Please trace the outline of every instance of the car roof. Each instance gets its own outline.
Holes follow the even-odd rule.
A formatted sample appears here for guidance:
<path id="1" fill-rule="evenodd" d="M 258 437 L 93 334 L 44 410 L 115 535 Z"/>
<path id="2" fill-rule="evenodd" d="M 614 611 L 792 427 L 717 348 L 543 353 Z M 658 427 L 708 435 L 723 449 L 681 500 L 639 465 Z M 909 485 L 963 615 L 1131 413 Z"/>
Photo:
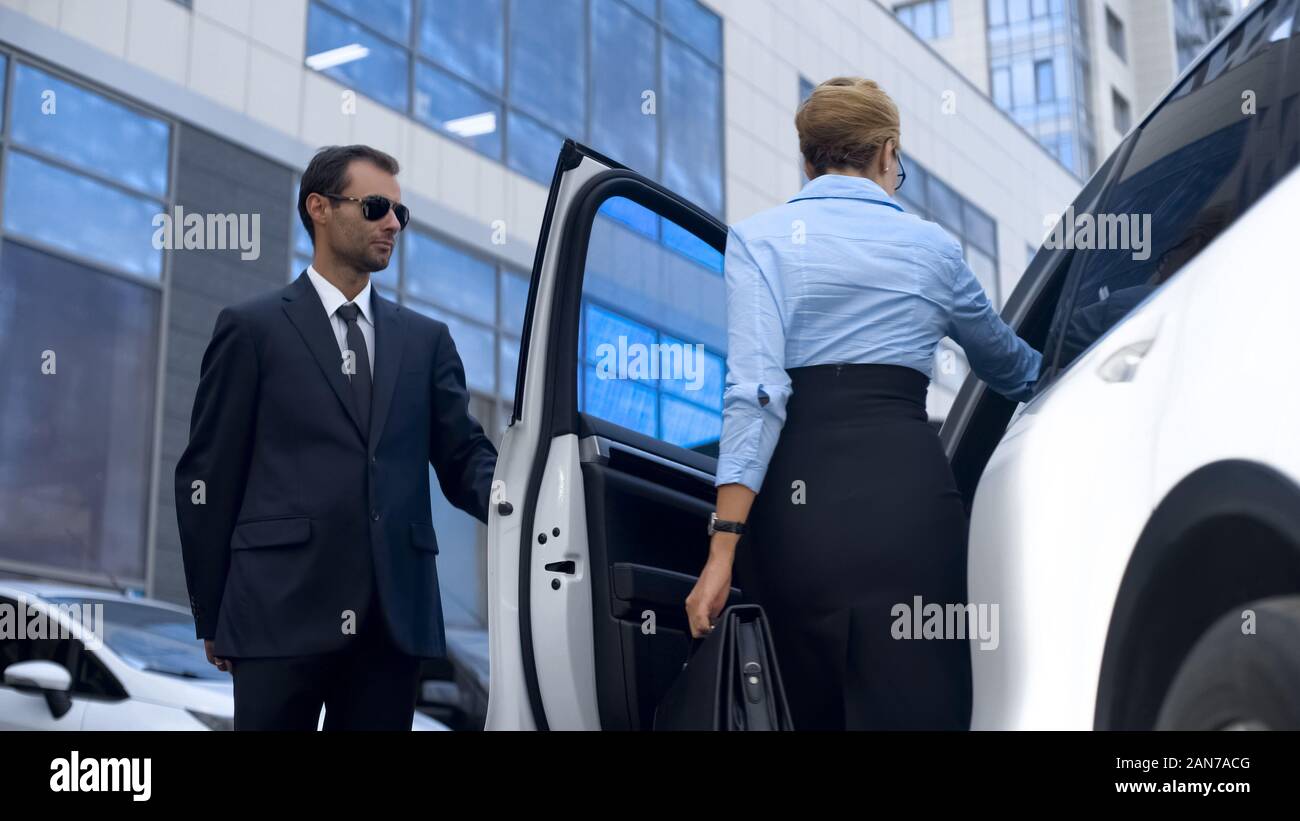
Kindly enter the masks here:
<path id="1" fill-rule="evenodd" d="M 20 595 L 45 601 L 64 598 L 83 599 L 93 599 L 136 604 L 154 607 L 188 615 L 190 611 L 171 602 L 148 598 L 131 596 L 116 590 L 89 586 L 60 583 L 0 578 L 0 595 L 16 596 Z"/>

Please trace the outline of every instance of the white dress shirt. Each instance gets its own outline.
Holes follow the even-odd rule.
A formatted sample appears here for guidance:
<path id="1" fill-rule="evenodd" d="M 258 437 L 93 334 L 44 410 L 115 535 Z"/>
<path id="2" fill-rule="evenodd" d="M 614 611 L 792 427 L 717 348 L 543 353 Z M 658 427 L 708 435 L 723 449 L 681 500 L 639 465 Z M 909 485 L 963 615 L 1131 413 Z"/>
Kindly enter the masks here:
<path id="1" fill-rule="evenodd" d="M 349 301 L 339 289 L 320 274 L 313 266 L 309 265 L 307 271 L 309 278 L 317 293 L 329 319 L 342 355 L 347 349 L 347 323 L 337 312 L 337 308 Z M 352 302 L 361 309 L 357 321 L 365 342 L 372 381 L 374 376 L 374 327 L 371 303 L 371 286 L 369 281 Z"/>

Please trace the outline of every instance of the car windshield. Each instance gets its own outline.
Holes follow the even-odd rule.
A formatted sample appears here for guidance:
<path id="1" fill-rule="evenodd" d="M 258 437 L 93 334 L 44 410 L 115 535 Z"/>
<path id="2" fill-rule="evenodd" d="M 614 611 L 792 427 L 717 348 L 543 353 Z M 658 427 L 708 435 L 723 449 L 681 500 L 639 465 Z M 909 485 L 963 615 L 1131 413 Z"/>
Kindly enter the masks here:
<path id="1" fill-rule="evenodd" d="M 103 624 L 97 626 L 104 644 L 126 662 L 137 669 L 186 678 L 212 680 L 228 680 L 229 674 L 218 670 L 207 661 L 202 641 L 196 638 L 194 622 L 189 615 L 144 603 L 73 597 L 52 597 L 45 600 L 56 605 L 103 605 Z"/>

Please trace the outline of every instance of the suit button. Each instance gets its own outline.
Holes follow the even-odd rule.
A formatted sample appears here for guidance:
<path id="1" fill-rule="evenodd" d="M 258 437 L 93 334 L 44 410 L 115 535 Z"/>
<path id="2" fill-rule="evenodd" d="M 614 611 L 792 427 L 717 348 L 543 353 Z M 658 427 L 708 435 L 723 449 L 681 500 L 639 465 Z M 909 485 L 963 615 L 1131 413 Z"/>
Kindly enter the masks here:
<path id="1" fill-rule="evenodd" d="M 377 464 L 377 459 L 373 455 L 370 459 L 370 462 L 372 465 Z"/>
<path id="2" fill-rule="evenodd" d="M 380 515 L 378 511 L 371 511 L 371 517 L 373 521 L 377 521 L 380 519 Z"/>

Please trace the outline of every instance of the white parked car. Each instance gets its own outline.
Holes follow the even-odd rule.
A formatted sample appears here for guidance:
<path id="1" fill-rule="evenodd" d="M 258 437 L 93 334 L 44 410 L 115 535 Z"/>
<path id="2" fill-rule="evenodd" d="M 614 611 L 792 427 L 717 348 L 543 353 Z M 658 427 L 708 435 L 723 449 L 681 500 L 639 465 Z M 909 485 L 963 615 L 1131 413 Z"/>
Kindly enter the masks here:
<path id="1" fill-rule="evenodd" d="M 16 615 L 20 607 L 28 614 L 13 622 L 15 634 L 0 636 L 0 730 L 232 730 L 234 709 L 231 674 L 218 670 L 207 661 L 202 641 L 197 640 L 190 610 L 162 601 L 127 596 L 95 588 L 0 580 L 0 605 Z M 412 730 L 446 730 L 445 725 L 417 711 Z M 85 622 L 72 613 L 96 613 L 94 605 L 102 605 L 102 626 L 93 614 Z M 47 624 L 42 634 L 18 626 L 38 620 Z M 56 638 L 49 626 L 52 621 L 63 626 Z M 82 603 L 93 607 L 88 611 L 81 610 Z"/>
<path id="2" fill-rule="evenodd" d="M 1002 314 L 1045 358 L 1039 393 L 1019 407 L 969 377 L 940 431 L 970 513 L 969 602 L 999 606 L 997 649 L 973 647 L 974 728 L 1300 727 L 1300 497 L 1300 387 L 1288 366 L 1300 286 L 1290 242 L 1300 209 L 1300 57 L 1295 0 L 1259 0 L 1196 59 L 1088 182 L 1068 213 L 1072 241 L 1039 250 Z M 689 642 L 682 605 L 706 556 L 725 345 L 721 268 L 727 227 L 681 196 L 570 140 L 561 151 L 535 256 L 511 422 L 502 443 L 489 522 L 490 690 L 487 729 L 649 729 L 656 704 L 679 669 Z M 669 385 L 596 377 L 599 344 L 619 338 L 647 343 L 700 342 L 708 353 L 704 389 L 691 397 Z M 1073 231 L 1090 219 L 1104 227 L 1105 242 Z"/>

